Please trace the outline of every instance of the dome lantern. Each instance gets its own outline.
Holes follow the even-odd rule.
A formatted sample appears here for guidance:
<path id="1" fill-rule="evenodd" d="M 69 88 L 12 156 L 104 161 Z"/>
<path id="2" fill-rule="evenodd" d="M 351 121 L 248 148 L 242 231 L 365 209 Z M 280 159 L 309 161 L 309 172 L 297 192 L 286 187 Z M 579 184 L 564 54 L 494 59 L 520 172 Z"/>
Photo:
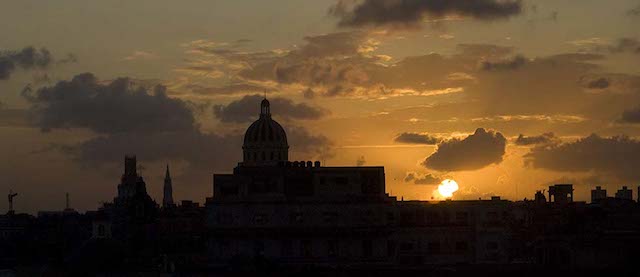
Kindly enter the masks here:
<path id="1" fill-rule="evenodd" d="M 243 164 L 248 165 L 274 165 L 281 161 L 288 161 L 288 147 L 286 133 L 280 124 L 271 118 L 270 108 L 270 104 L 266 97 L 261 101 L 260 114 L 258 119 L 249 126 L 245 134 L 243 148 Z"/>

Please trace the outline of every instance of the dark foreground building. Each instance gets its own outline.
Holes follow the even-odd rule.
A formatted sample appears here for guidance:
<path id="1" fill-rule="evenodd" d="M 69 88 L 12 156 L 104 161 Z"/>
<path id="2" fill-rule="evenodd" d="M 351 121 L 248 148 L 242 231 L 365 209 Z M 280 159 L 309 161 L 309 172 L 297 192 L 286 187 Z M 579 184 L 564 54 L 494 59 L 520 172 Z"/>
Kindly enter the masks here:
<path id="1" fill-rule="evenodd" d="M 117 197 L 97 210 L 80 214 L 68 208 L 61 212 L 44 212 L 35 217 L 11 211 L 0 217 L 0 274 L 93 276 L 97 274 L 149 276 L 167 275 L 198 276 L 250 274 L 281 276 L 285 275 L 342 276 L 386 276 L 393 274 L 440 276 L 514 276 L 566 275 L 597 276 L 622 273 L 637 277 L 636 264 L 640 257 L 640 207 L 629 189 L 621 189 L 613 199 L 600 186 L 593 191 L 591 203 L 573 201 L 573 185 L 561 184 L 549 187 L 548 194 L 537 192 L 533 200 L 512 202 L 495 197 L 485 200 L 461 201 L 403 201 L 386 194 L 384 167 L 326 167 L 315 161 L 289 161 L 286 131 L 271 116 L 269 102 L 265 99 L 261 104 L 260 117 L 246 131 L 243 148 L 243 159 L 230 174 L 213 174 L 213 196 L 207 198 L 204 206 L 192 201 L 175 202 L 169 168 L 165 172 L 162 207 L 147 194 L 145 180 L 136 172 L 136 156 L 126 156 L 124 172 L 117 187 Z"/>

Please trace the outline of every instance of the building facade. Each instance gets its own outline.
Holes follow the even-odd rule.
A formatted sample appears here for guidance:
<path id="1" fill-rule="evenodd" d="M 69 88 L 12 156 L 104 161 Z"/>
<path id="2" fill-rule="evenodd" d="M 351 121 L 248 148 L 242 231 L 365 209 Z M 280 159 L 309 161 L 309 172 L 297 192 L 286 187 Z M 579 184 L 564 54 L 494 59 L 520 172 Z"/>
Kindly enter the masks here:
<path id="1" fill-rule="evenodd" d="M 425 264 L 506 262 L 507 233 L 503 220 L 507 210 L 507 202 L 499 199 L 480 201 L 400 201 L 386 193 L 384 168 L 375 166 L 355 167 L 326 167 L 315 161 L 288 161 L 288 146 L 285 129 L 271 117 L 269 100 L 262 100 L 259 119 L 248 128 L 244 138 L 243 159 L 230 174 L 213 174 L 213 196 L 207 199 L 208 252 L 212 263 L 224 264 L 235 258 L 262 258 L 282 264 L 406 264 L 421 265 Z"/>

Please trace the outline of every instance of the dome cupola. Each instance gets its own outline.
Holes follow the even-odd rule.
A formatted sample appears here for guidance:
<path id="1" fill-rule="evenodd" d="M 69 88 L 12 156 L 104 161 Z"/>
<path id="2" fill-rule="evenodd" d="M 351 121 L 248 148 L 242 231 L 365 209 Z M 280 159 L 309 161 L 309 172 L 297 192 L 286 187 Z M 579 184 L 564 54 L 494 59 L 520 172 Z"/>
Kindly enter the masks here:
<path id="1" fill-rule="evenodd" d="M 270 107 L 269 101 L 265 98 L 261 103 L 260 117 L 248 127 L 244 137 L 243 152 L 243 163 L 246 165 L 266 165 L 275 164 L 279 161 L 288 161 L 288 145 L 285 131 L 280 124 L 271 118 Z"/>

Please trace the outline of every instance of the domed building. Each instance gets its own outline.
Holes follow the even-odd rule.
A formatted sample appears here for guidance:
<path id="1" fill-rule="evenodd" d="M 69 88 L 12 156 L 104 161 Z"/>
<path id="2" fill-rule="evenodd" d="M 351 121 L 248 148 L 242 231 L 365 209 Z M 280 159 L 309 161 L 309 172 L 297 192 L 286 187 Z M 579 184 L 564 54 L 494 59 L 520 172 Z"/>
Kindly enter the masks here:
<path id="1" fill-rule="evenodd" d="M 244 136 L 243 153 L 243 164 L 247 166 L 256 165 L 275 165 L 280 161 L 288 161 L 288 146 L 286 133 L 282 126 L 271 117 L 270 106 L 269 102 L 266 98 L 261 101 L 261 108 L 259 118 L 249 126 Z"/>

